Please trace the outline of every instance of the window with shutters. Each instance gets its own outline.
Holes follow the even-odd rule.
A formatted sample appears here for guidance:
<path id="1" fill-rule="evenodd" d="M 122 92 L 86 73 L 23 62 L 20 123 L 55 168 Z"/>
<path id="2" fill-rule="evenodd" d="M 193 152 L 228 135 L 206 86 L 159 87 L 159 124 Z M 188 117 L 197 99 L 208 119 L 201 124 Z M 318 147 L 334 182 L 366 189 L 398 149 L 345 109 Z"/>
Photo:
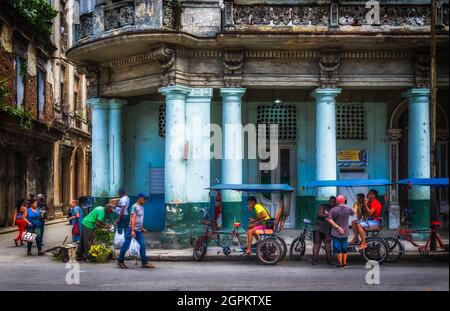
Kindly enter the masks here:
<path id="1" fill-rule="evenodd" d="M 362 140 L 366 139 L 366 127 L 365 110 L 363 104 L 337 104 L 336 111 L 336 133 L 337 139 L 356 140 Z"/>
<path id="2" fill-rule="evenodd" d="M 165 193 L 164 188 L 164 167 L 150 167 L 149 172 L 149 193 L 152 194 L 163 194 Z"/>

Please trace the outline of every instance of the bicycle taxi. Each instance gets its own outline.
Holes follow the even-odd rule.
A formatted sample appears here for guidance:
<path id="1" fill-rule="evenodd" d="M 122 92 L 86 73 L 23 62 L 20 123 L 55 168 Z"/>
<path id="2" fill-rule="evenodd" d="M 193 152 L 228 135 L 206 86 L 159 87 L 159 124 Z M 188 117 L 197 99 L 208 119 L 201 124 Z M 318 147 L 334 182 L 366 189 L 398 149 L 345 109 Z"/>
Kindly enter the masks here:
<path id="1" fill-rule="evenodd" d="M 380 233 L 383 229 L 384 223 L 384 219 L 380 216 L 381 226 L 365 228 L 367 248 L 361 251 L 359 250 L 358 245 L 348 245 L 348 252 L 360 252 L 361 256 L 366 260 L 375 260 L 381 264 L 388 258 L 389 252 L 389 246 L 385 239 Z M 309 182 L 305 187 L 314 190 L 318 188 L 329 187 L 337 187 L 344 188 L 352 200 L 356 202 L 356 197 L 355 188 L 368 187 L 385 187 L 387 200 L 389 197 L 389 186 L 393 184 L 388 179 L 349 179 L 345 180 L 316 180 Z M 305 242 L 307 235 L 306 229 L 301 232 L 299 237 L 293 241 L 290 251 L 290 258 L 296 260 L 300 260 L 304 254 L 306 249 Z M 305 228 L 307 227 L 312 225 L 312 221 L 309 219 L 304 219 L 303 221 Z M 390 206 L 386 199 L 386 206 Z"/>
<path id="2" fill-rule="evenodd" d="M 388 262 L 396 262 L 404 255 L 405 251 L 404 241 L 408 242 L 418 250 L 420 255 L 428 255 L 432 249 L 431 244 L 435 241 L 441 252 L 449 252 L 449 246 L 443 242 L 439 233 L 440 221 L 436 219 L 437 215 L 431 220 L 429 229 L 416 230 L 406 229 L 401 226 L 394 237 L 386 238 L 389 246 L 389 255 Z M 407 178 L 395 182 L 395 184 L 407 186 L 409 189 L 413 187 L 447 188 L 449 187 L 449 178 Z M 428 237 L 424 243 L 416 242 L 413 238 L 413 234 L 420 234 Z M 405 208 L 404 213 L 407 219 L 412 216 L 415 210 Z M 439 199 L 438 201 L 435 203 L 439 203 Z"/>
<path id="3" fill-rule="evenodd" d="M 252 247 L 252 253 L 255 253 L 260 262 L 267 265 L 274 265 L 283 260 L 287 253 L 287 245 L 281 235 L 286 220 L 290 214 L 291 204 L 291 198 L 294 188 L 286 184 L 215 184 L 209 189 L 216 192 L 216 200 L 221 197 L 221 191 L 225 191 L 229 190 L 243 192 L 249 195 L 255 195 L 257 201 L 261 204 L 268 210 L 268 205 L 273 204 L 278 207 L 275 217 L 268 220 L 262 223 L 263 229 L 256 232 L 259 239 Z M 219 248 L 217 254 L 222 253 L 227 256 L 234 254 L 238 254 L 245 255 L 246 243 L 241 239 L 241 235 L 245 235 L 241 221 L 237 220 L 230 231 L 218 228 L 217 221 L 218 218 L 217 211 L 213 214 L 202 208 L 201 215 L 201 222 L 204 226 L 203 234 L 195 241 L 193 251 L 193 259 L 197 261 L 203 260 L 209 247 L 214 246 Z M 264 194 L 279 193 L 282 198 L 279 202 L 272 202 L 264 196 Z"/>

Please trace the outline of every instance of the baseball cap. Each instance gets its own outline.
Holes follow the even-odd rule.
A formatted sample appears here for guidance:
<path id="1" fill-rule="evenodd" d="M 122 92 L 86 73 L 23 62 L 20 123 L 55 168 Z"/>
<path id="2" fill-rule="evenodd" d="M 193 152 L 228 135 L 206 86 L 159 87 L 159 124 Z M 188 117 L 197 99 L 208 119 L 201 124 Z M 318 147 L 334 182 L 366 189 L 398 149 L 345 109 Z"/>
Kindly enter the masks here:
<path id="1" fill-rule="evenodd" d="M 118 192 L 119 194 L 126 193 L 126 189 L 124 188 L 119 188 Z"/>
<path id="2" fill-rule="evenodd" d="M 345 196 L 343 195 L 338 195 L 336 199 L 336 201 L 338 205 L 345 204 L 346 200 Z"/>
<path id="3" fill-rule="evenodd" d="M 137 198 L 140 199 L 141 198 L 148 199 L 149 197 L 142 193 L 138 193 Z"/>

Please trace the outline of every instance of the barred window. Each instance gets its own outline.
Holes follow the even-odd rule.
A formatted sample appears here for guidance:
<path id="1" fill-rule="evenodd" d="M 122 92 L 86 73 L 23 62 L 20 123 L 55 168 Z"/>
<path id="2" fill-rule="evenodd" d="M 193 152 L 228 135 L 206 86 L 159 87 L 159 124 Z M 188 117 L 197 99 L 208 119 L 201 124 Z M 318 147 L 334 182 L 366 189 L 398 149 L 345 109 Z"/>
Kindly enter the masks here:
<path id="1" fill-rule="evenodd" d="M 296 119 L 296 107 L 291 105 L 274 106 L 270 106 L 260 105 L 257 109 L 257 125 L 264 124 L 266 125 L 266 137 L 269 137 L 269 130 L 271 124 L 278 124 L 278 139 L 296 139 L 297 132 Z M 262 135 L 258 129 L 258 135 Z"/>
<path id="2" fill-rule="evenodd" d="M 337 104 L 336 115 L 336 131 L 337 139 L 343 139 L 362 140 L 366 139 L 366 123 L 364 105 L 362 104 Z"/>
<path id="3" fill-rule="evenodd" d="M 79 13 L 80 15 L 93 12 L 95 10 L 95 6 L 96 2 L 95 0 L 79 0 L 81 1 L 79 11 L 80 11 Z"/>
<path id="4" fill-rule="evenodd" d="M 161 104 L 159 107 L 159 131 L 158 135 L 161 137 L 165 137 L 165 132 L 166 114 L 166 106 L 165 104 Z"/>

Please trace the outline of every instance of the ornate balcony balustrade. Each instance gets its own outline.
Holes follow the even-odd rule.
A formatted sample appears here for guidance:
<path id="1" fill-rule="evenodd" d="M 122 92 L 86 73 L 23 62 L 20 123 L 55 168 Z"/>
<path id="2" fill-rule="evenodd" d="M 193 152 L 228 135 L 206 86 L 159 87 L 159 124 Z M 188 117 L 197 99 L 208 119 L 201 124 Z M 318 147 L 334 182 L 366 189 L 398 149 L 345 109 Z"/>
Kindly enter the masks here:
<path id="1" fill-rule="evenodd" d="M 224 7 L 224 30 L 236 31 L 240 29 L 257 28 L 261 26 L 327 26 L 331 28 L 338 28 L 342 26 L 372 26 L 388 28 L 404 27 L 409 28 L 430 26 L 431 20 L 431 9 L 429 3 L 421 1 L 412 1 L 408 3 L 404 1 L 339 1 L 335 0 L 318 2 L 311 1 L 295 4 L 288 0 L 285 4 L 272 4 L 268 1 L 262 0 L 258 2 L 254 1 L 250 4 L 244 0 L 225 0 Z M 448 10 L 448 2 L 438 1 L 438 26 L 444 27 L 449 25 Z"/>

